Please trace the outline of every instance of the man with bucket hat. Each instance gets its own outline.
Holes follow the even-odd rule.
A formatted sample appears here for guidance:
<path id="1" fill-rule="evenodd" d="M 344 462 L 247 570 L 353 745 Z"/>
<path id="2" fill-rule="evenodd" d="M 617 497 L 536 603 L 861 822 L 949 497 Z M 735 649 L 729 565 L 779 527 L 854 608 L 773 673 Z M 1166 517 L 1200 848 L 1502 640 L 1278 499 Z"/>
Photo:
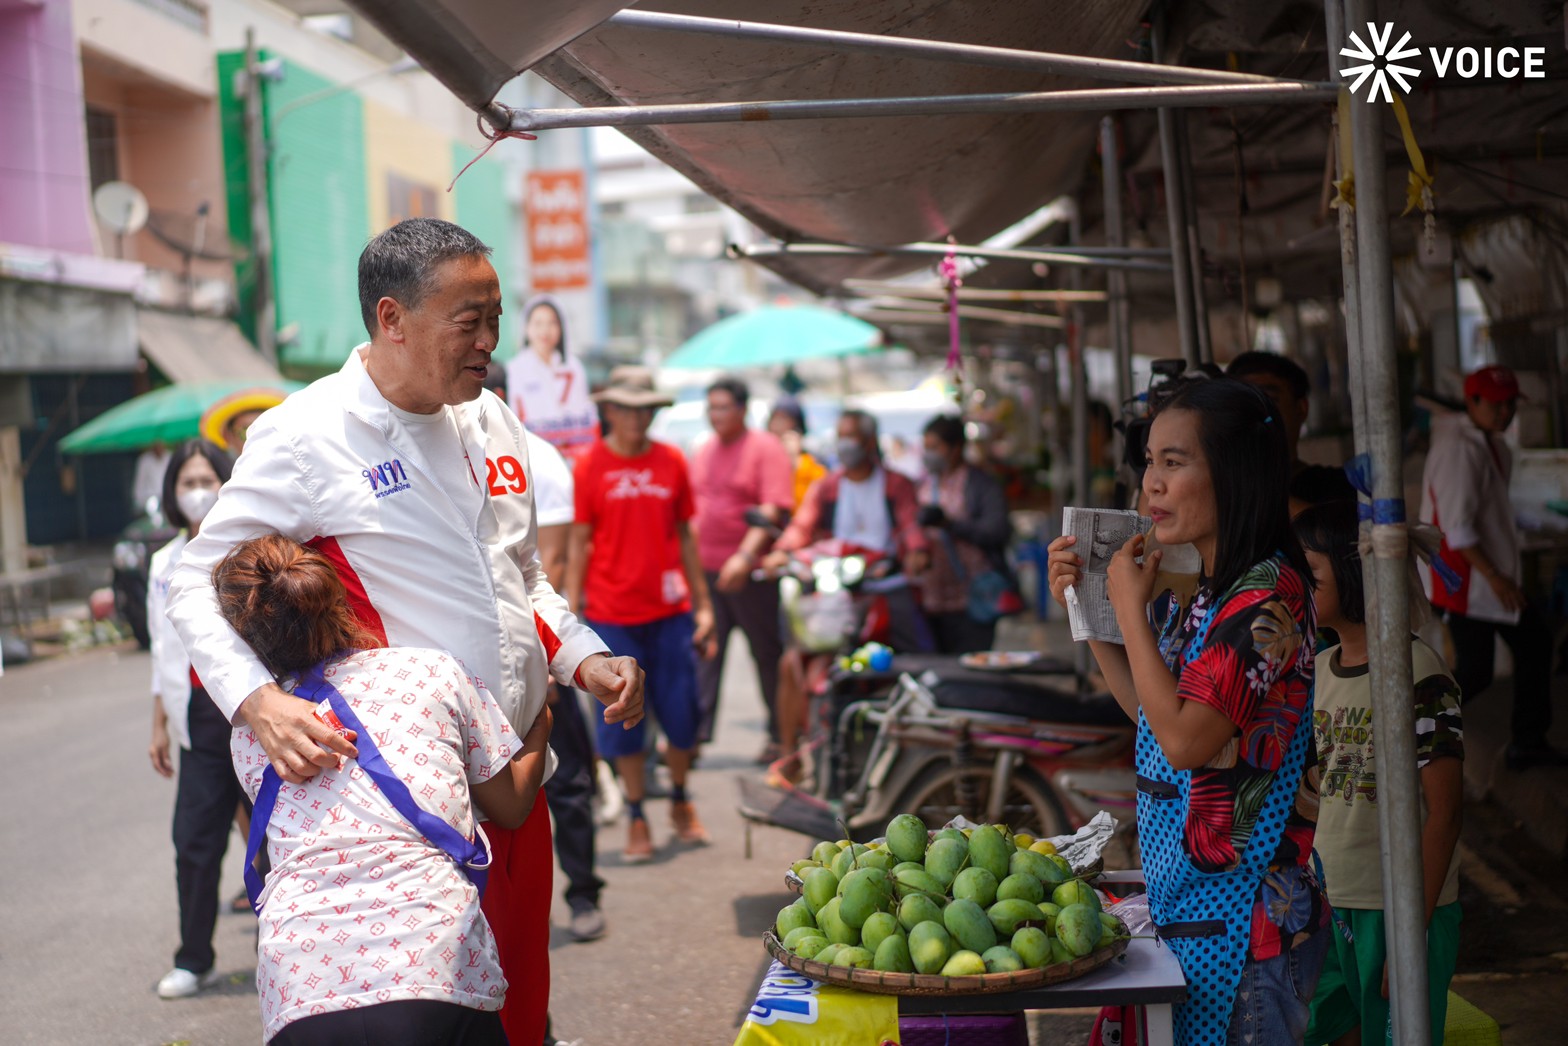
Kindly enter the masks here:
<path id="1" fill-rule="evenodd" d="M 634 656 L 646 673 L 645 694 L 668 741 L 665 757 L 671 776 L 671 823 L 678 842 L 700 846 L 710 841 L 687 791 L 687 779 L 697 742 L 699 714 L 697 654 L 713 657 L 713 611 L 691 523 L 696 510 L 686 462 L 680 450 L 647 437 L 654 413 L 674 400 L 656 390 L 651 370 L 638 366 L 619 366 L 611 372 L 608 385 L 592 398 L 601 406 L 606 431 L 576 462 L 574 478 L 575 515 L 568 558 L 567 589 L 569 602 L 615 654 Z M 597 729 L 599 754 L 614 762 L 626 794 L 628 840 L 622 856 L 625 863 L 644 863 L 654 856 L 652 836 L 643 810 L 645 757 L 644 726 L 626 730 Z"/>
<path id="2" fill-rule="evenodd" d="M 1423 474 L 1421 518 L 1444 532 L 1440 556 L 1462 582 L 1452 592 L 1431 568 L 1423 576 L 1432 604 L 1443 613 L 1455 649 L 1455 677 L 1467 702 L 1488 688 L 1493 680 L 1495 637 L 1502 636 L 1514 660 L 1511 738 L 1505 757 L 1510 770 L 1568 763 L 1568 757 L 1545 741 L 1551 724 L 1550 683 L 1551 634 L 1540 608 L 1531 604 L 1521 588 L 1520 538 L 1508 494 L 1513 456 L 1502 435 L 1513 421 L 1521 395 L 1517 378 L 1508 367 L 1491 365 L 1469 373 L 1464 382 L 1465 411 L 1434 422 L 1431 448 Z"/>

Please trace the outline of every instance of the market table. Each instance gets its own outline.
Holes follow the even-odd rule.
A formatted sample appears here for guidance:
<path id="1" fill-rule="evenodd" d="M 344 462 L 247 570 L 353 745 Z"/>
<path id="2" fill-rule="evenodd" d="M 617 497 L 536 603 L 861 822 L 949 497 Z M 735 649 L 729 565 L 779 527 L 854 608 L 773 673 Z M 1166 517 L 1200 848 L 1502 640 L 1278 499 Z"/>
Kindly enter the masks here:
<path id="1" fill-rule="evenodd" d="M 899 996 L 899 1015 L 988 1014 L 1067 1008 L 1139 1005 L 1146 1007 L 1149 1046 L 1172 1046 L 1172 1006 L 1186 999 L 1185 981 L 1175 953 L 1155 939 L 1133 938 L 1122 956 L 1082 977 L 1052 986 L 992 994 L 941 996 Z"/>

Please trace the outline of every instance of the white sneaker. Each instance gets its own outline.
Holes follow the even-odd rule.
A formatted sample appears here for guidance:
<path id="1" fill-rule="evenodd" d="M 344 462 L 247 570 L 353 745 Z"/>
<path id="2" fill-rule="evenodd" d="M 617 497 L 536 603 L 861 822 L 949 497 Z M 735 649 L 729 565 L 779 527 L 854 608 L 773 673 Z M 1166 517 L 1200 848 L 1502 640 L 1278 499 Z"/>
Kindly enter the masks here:
<path id="1" fill-rule="evenodd" d="M 602 760 L 597 763 L 598 807 L 596 821 L 600 826 L 611 825 L 617 822 L 624 811 L 624 798 L 618 781 L 607 763 Z"/>
<path id="2" fill-rule="evenodd" d="M 168 972 L 158 983 L 156 990 L 159 997 L 165 999 L 187 998 L 198 994 L 201 989 L 212 984 L 216 976 L 211 972 L 201 976 L 187 970 L 176 967 Z"/>

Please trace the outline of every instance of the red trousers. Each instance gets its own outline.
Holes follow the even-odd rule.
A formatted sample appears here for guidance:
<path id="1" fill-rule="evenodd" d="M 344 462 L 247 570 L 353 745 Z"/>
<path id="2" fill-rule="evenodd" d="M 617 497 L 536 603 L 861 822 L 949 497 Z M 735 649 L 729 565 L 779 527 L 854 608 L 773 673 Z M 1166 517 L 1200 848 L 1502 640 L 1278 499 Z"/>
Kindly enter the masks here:
<path id="1" fill-rule="evenodd" d="M 509 986 L 500 1016 L 511 1046 L 537 1046 L 544 1042 L 550 989 L 549 946 L 554 857 L 548 808 L 542 788 L 527 821 L 516 831 L 507 831 L 487 822 L 483 827 L 491 843 L 492 861 L 481 906 L 496 940 L 501 968 Z"/>

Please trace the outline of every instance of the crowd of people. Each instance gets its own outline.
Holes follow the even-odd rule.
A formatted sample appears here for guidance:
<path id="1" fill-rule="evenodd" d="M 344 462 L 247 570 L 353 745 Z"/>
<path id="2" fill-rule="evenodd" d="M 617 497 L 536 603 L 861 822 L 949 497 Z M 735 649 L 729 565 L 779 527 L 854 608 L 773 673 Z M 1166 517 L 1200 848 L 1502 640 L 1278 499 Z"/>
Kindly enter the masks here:
<path id="1" fill-rule="evenodd" d="M 1008 502 L 999 483 L 970 459 L 962 418 L 939 414 L 924 427 L 916 479 L 885 462 L 876 417 L 852 408 L 837 416 L 831 468 L 806 451 L 804 412 L 786 397 L 761 430 L 747 426 L 748 386 L 727 376 L 705 390 L 710 434 L 687 456 L 648 435 L 656 412 L 673 402 L 646 367 L 619 367 L 591 394 L 555 301 L 528 302 L 524 351 L 504 370 L 492 364 L 503 297 L 485 245 L 450 222 L 412 218 L 375 237 L 359 260 L 360 305 L 369 337 L 337 373 L 228 429 L 172 449 L 160 477 L 164 513 L 182 532 L 152 559 L 153 769 L 178 781 L 173 817 L 181 944 L 157 992 L 168 999 L 197 994 L 212 971 L 219 870 L 236 816 L 247 834 L 247 899 L 260 918 L 257 981 L 266 1039 L 285 1044 L 365 1040 L 547 1043 L 552 842 L 564 870 L 573 937 L 590 941 L 606 933 L 596 866 L 594 797 L 607 773 L 625 802 L 624 864 L 649 862 L 660 844 L 646 809 L 649 758 L 668 768 L 668 845 L 708 843 L 689 773 L 715 735 L 727 646 L 738 629 L 755 665 L 769 735 L 758 761 L 780 767 L 799 738 L 812 656 L 788 629 L 778 577 L 816 547 L 883 560 L 905 582 L 885 589 L 889 641 L 896 650 L 960 653 L 990 649 L 1010 592 Z M 1296 451 L 1311 386 L 1286 358 L 1249 352 L 1223 377 L 1179 380 L 1160 392 L 1143 435 L 1136 500 L 1160 546 L 1192 544 L 1203 562 L 1195 596 L 1158 590 L 1160 553 L 1135 536 L 1110 561 L 1110 598 L 1125 644 L 1090 643 L 1110 693 L 1137 724 L 1138 833 L 1153 915 L 1188 976 L 1188 1001 L 1176 1011 L 1178 1042 L 1335 1042 L 1382 1035 L 1388 1012 L 1361 526 L 1345 471 L 1302 464 Z M 1421 640 L 1411 641 L 1433 1026 L 1439 1035 L 1460 935 L 1455 873 L 1463 750 L 1460 702 L 1490 684 L 1494 635 L 1515 651 L 1513 769 L 1565 762 L 1546 742 L 1549 632 L 1521 587 L 1518 534 L 1505 504 L 1511 457 L 1502 439 L 1520 395 L 1512 373 L 1489 366 L 1465 380 L 1466 411 L 1437 427 L 1423 478 L 1422 518 L 1445 536 L 1423 580 L 1454 641 L 1455 669 Z M 1048 585 L 1059 602 L 1081 573 L 1072 537 L 1051 543 Z"/>

